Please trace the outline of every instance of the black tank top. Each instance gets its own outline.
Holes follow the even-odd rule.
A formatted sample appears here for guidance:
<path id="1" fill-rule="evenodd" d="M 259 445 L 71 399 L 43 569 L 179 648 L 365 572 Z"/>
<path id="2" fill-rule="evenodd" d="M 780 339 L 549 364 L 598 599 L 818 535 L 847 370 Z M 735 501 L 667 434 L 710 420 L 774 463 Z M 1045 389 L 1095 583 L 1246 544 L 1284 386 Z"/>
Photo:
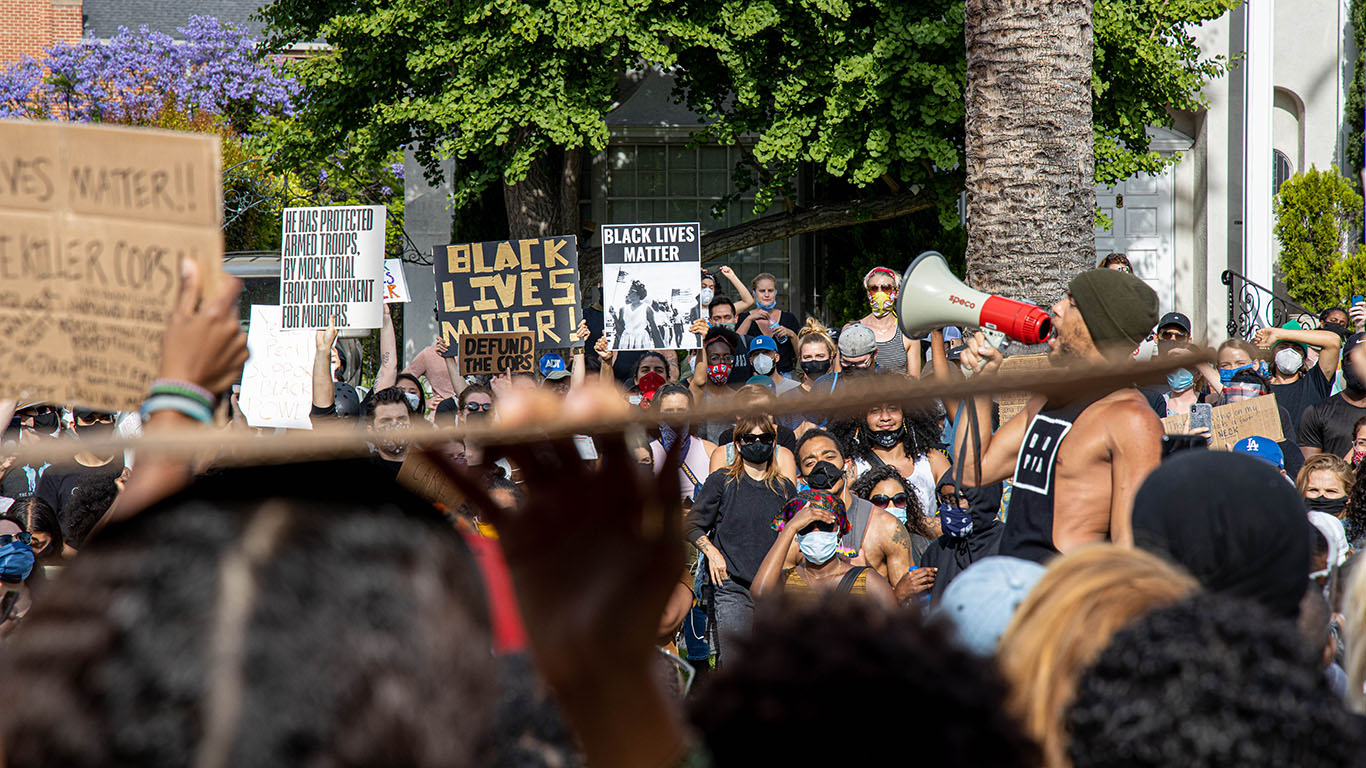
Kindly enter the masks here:
<path id="1" fill-rule="evenodd" d="M 1100 398 L 1082 398 L 1050 410 L 1047 404 L 1033 419 L 1021 445 L 1012 482 L 1011 496 L 999 553 L 1043 563 L 1058 553 L 1052 539 L 1055 499 L 1055 470 L 1058 451 L 1080 413 Z"/>

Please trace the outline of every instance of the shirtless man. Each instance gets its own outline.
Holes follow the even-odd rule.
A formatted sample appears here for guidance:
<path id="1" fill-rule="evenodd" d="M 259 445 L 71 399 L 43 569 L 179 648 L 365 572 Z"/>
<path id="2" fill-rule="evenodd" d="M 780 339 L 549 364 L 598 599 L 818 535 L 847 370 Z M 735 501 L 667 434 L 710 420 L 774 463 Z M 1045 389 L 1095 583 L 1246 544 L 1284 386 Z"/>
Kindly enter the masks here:
<path id="1" fill-rule="evenodd" d="M 843 456 L 837 440 L 830 433 L 820 429 L 809 429 L 798 442 L 798 470 L 802 477 L 812 488 L 829 492 L 844 504 L 852 530 L 838 541 L 840 551 L 848 555 L 852 564 L 870 566 L 895 586 L 896 597 L 903 602 L 924 590 L 910 575 L 912 541 L 905 528 L 893 515 L 852 494 L 849 489 L 849 474 L 852 470 L 852 461 Z M 794 541 L 783 568 L 795 567 L 802 559 Z"/>
<path id="2" fill-rule="evenodd" d="M 1070 402 L 1049 402 L 1039 395 L 994 434 L 990 433 L 992 399 L 988 395 L 975 398 L 978 425 L 988 425 L 981 437 L 981 464 L 972 459 L 975 441 L 965 419 L 955 433 L 955 456 L 967 440 L 969 453 L 963 469 L 963 484 L 973 488 L 1012 478 L 1013 490 L 999 553 L 1044 562 L 1058 552 L 1066 552 L 1092 542 L 1110 540 L 1123 545 L 1132 545 L 1131 515 L 1134 497 L 1145 477 L 1159 464 L 1163 429 L 1151 406 L 1135 387 L 1110 392 L 1077 394 Z M 1117 270 L 1097 269 L 1084 272 L 1070 282 L 1067 295 L 1050 309 L 1056 333 L 1048 352 L 1054 365 L 1127 361 L 1157 320 L 1157 297 L 1150 287 L 1132 275 Z M 1003 356 L 978 333 L 971 339 L 961 357 L 964 369 L 989 374 L 999 369 Z"/>

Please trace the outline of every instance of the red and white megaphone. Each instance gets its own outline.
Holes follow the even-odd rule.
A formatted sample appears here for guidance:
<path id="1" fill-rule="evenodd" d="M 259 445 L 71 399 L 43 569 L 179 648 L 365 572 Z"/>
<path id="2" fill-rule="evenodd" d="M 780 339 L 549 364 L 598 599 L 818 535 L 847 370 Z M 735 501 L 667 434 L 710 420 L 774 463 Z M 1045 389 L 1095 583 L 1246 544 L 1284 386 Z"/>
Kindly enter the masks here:
<path id="1" fill-rule="evenodd" d="M 965 285 L 953 275 L 944 256 L 936 251 L 926 251 L 918 256 L 903 275 L 897 307 L 898 317 L 904 333 L 913 337 L 920 337 L 931 330 L 950 325 L 977 327 L 996 331 L 1025 344 L 1040 344 L 1052 334 L 1051 319 L 1046 311 L 1035 305 L 980 292 Z"/>

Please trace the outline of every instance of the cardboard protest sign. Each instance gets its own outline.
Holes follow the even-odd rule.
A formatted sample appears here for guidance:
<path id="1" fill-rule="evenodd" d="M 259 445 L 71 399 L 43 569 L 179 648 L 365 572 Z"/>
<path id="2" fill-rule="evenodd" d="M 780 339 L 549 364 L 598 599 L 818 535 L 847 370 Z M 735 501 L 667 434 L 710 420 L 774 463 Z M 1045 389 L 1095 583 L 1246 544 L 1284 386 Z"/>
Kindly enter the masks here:
<path id="1" fill-rule="evenodd" d="M 529 332 L 468 335 L 459 337 L 459 350 L 460 372 L 462 376 L 474 374 L 529 373 L 535 371 L 534 344 L 534 334 Z"/>
<path id="2" fill-rule="evenodd" d="M 249 358 L 244 367 L 238 402 L 250 426 L 311 429 L 310 413 L 312 401 L 312 365 L 315 349 L 313 332 L 305 330 L 281 330 L 279 308 L 273 305 L 251 305 L 248 335 Z"/>
<path id="3" fill-rule="evenodd" d="M 1284 440 L 1277 402 L 1274 393 L 1212 408 L 1212 448 L 1223 450 L 1244 438 L 1257 436 L 1269 438 L 1277 443 Z M 1166 434 L 1188 434 L 1189 413 L 1181 413 L 1161 419 Z"/>
<path id="4" fill-rule="evenodd" d="M 280 291 L 281 327 L 286 330 L 326 328 L 335 316 L 336 328 L 380 328 L 384 288 L 384 253 L 386 210 L 385 206 L 335 206 L 331 207 L 285 208 L 282 218 L 282 247 Z"/>
<path id="5" fill-rule="evenodd" d="M 0 370 L 4 371 L 0 397 L 76 404 L 104 410 L 136 410 L 160 364 L 163 333 L 180 291 L 182 258 L 197 263 L 204 295 L 213 291 L 222 277 L 221 187 L 219 138 L 206 134 L 60 123 L 0 120 Z"/>
<path id="6" fill-rule="evenodd" d="M 698 298 L 701 282 L 700 223 L 660 223 L 656 224 L 604 225 L 601 229 L 605 320 L 604 332 L 614 350 L 695 349 L 701 347 L 701 336 L 687 331 L 690 324 L 701 315 Z"/>
<path id="7" fill-rule="evenodd" d="M 383 299 L 384 303 L 405 303 L 411 300 L 402 266 L 402 259 L 384 259 L 384 294 Z"/>
<path id="8" fill-rule="evenodd" d="M 1025 408 L 1032 394 L 1016 392 L 1017 393 L 1003 393 L 997 396 L 998 419 L 1000 424 L 1004 424 Z M 1036 370 L 1049 368 L 1051 364 L 1048 359 L 1048 355 L 1045 353 L 1032 355 L 1018 355 L 1007 358 L 1002 362 L 1001 371 L 1006 372 L 1016 372 L 1026 370 Z"/>
<path id="9" fill-rule="evenodd" d="M 464 500 L 464 495 L 448 478 L 436 464 L 419 450 L 409 450 L 406 454 L 396 479 L 398 483 L 429 502 L 439 505 L 448 512 L 455 512 Z"/>
<path id="10" fill-rule="evenodd" d="M 581 318 L 576 237 L 570 235 L 547 238 L 437 246 L 433 251 L 441 335 L 454 350 L 456 337 L 496 333 L 534 333 L 536 348 L 582 346 L 573 335 Z"/>

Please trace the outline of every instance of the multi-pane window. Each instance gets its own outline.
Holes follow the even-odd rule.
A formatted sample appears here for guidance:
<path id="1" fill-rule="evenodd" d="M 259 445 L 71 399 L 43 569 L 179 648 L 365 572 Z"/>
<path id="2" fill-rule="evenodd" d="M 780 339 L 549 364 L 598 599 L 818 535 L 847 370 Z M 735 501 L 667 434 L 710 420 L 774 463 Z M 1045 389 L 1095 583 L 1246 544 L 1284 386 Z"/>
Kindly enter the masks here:
<path id="1" fill-rule="evenodd" d="M 699 221 L 704 233 L 755 219 L 753 194 L 731 203 L 721 218 L 712 216 L 711 207 L 733 190 L 731 172 L 739 158 L 737 149 L 711 146 L 692 148 L 682 144 L 633 144 L 620 143 L 608 146 L 604 157 L 602 187 L 605 192 L 605 223 L 664 222 Z M 783 306 L 789 306 L 789 260 L 785 241 L 777 241 L 722 256 L 707 263 L 713 268 L 722 264 L 729 265 L 746 283 L 761 271 L 776 275 Z M 731 292 L 722 283 L 717 292 Z M 780 207 L 774 204 L 766 213 L 776 212 Z"/>

